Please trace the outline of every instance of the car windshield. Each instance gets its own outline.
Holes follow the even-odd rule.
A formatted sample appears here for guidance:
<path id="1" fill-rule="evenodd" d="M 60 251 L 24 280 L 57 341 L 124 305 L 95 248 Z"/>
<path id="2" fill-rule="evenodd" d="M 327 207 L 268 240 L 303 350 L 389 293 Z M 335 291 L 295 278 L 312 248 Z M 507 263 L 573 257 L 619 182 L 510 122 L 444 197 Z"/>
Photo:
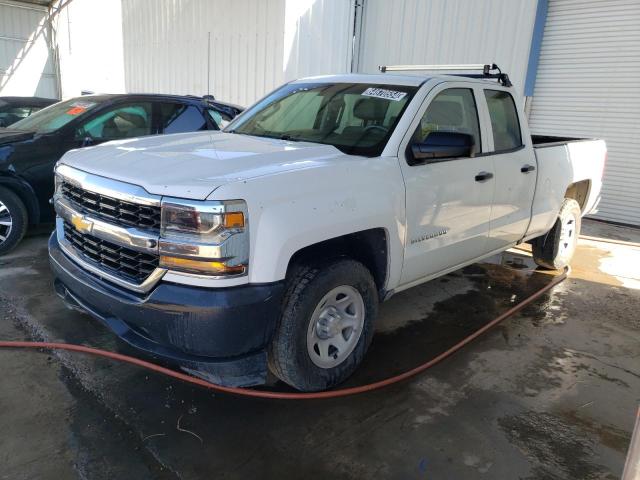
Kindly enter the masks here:
<path id="1" fill-rule="evenodd" d="M 77 99 L 77 98 L 54 104 L 37 112 L 32 115 L 17 122 L 6 128 L 10 129 L 32 131 L 38 133 L 48 133 L 56 130 L 62 127 L 74 119 L 84 114 L 98 105 L 97 101 L 89 98 L 85 99 Z"/>
<path id="2" fill-rule="evenodd" d="M 303 141 L 333 145 L 344 153 L 367 156 L 379 156 L 384 148 L 404 110 L 418 87 L 353 83 L 296 83 L 286 85 L 264 98 L 235 120 L 224 130 L 228 132 L 295 141 Z"/>

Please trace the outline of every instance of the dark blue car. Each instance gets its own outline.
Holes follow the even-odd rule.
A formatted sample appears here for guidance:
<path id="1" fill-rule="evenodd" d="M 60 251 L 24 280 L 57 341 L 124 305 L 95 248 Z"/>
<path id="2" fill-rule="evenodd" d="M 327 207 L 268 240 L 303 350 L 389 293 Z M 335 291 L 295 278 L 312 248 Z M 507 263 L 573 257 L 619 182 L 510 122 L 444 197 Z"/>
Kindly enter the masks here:
<path id="1" fill-rule="evenodd" d="M 0 128 L 0 256 L 16 246 L 23 237 L 29 225 L 52 221 L 55 213 L 49 203 L 54 188 L 53 171 L 56 162 L 68 150 L 97 144 L 108 141 L 150 135 L 178 133 L 205 130 L 219 130 L 242 111 L 242 107 L 219 101 L 210 96 L 203 97 L 150 94 L 111 94 L 83 96 L 57 103 L 41 110 L 5 128 Z"/>

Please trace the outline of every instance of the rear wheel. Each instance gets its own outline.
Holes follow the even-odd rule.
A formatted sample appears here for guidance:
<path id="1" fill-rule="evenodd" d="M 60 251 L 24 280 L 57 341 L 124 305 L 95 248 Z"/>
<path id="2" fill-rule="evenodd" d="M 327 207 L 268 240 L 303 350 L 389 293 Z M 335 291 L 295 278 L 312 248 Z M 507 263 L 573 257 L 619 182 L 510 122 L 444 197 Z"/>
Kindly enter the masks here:
<path id="1" fill-rule="evenodd" d="M 581 223 L 581 210 L 579 204 L 574 199 L 565 199 L 565 200 L 558 214 L 558 217 L 552 229 L 547 234 L 537 238 L 532 241 L 532 250 L 534 261 L 540 266 L 550 269 L 559 269 L 563 268 L 569 264 L 576 250 L 578 237 L 580 233 Z"/>
<path id="2" fill-rule="evenodd" d="M 18 196 L 8 189 L 0 187 L 0 255 L 6 254 L 16 247 L 25 235 L 28 224 L 28 217 L 26 208 Z"/>
<path id="3" fill-rule="evenodd" d="M 333 261 L 322 267 L 302 266 L 289 278 L 281 319 L 269 349 L 269 366 L 273 373 L 284 382 L 301 391 L 316 391 L 330 388 L 346 380 L 356 369 L 361 362 L 372 340 L 374 320 L 377 314 L 378 300 L 376 287 L 370 272 L 361 263 L 348 259 Z"/>

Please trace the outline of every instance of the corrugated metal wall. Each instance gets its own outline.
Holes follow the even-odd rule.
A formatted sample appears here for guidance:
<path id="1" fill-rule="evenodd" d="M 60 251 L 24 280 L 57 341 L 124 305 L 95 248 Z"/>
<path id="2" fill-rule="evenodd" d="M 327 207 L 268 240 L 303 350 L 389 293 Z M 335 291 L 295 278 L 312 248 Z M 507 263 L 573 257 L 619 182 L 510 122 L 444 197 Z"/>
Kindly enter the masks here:
<path id="1" fill-rule="evenodd" d="M 0 95 L 37 96 L 56 98 L 58 94 L 56 71 L 51 48 L 51 32 L 47 19 L 47 8 L 2 1 L 0 5 Z"/>
<path id="2" fill-rule="evenodd" d="M 640 2 L 633 0 L 552 0 L 549 4 L 548 16 L 543 38 L 537 79 L 531 108 L 530 125 L 533 133 L 542 134 L 605 138 L 608 148 L 608 159 L 605 171 L 602 200 L 598 216 L 603 219 L 625 223 L 640 225 Z"/>
<path id="3" fill-rule="evenodd" d="M 379 64 L 438 64 L 495 62 L 509 74 L 517 90 L 522 93 L 526 71 L 537 2 L 533 0 L 405 0 L 399 1 L 377 0 L 364 0 L 364 11 L 358 68 L 362 72 L 376 72 Z"/>
<path id="4" fill-rule="evenodd" d="M 122 29 L 121 0 L 80 0 L 67 1 L 57 0 L 54 6 L 57 13 L 51 22 L 56 32 L 57 44 L 61 76 L 61 89 L 63 98 L 79 96 L 83 90 L 99 93 L 125 93 Z"/>
<path id="5" fill-rule="evenodd" d="M 126 90 L 132 92 L 165 92 L 202 95 L 208 92 L 223 100 L 248 105 L 289 79 L 314 74 L 347 71 L 350 61 L 350 0 L 205 0 L 122 0 Z"/>

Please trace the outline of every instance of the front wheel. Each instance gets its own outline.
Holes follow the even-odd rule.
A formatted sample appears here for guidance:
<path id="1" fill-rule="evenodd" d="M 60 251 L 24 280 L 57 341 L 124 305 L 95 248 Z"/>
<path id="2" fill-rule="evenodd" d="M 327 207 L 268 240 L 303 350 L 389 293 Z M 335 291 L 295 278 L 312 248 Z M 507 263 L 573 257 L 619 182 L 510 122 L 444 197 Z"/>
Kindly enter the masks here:
<path id="1" fill-rule="evenodd" d="M 28 224 L 28 217 L 26 208 L 18 196 L 10 190 L 0 187 L 0 255 L 8 253 L 17 246 L 24 236 L 26 232 Z"/>
<path id="2" fill-rule="evenodd" d="M 550 269 L 559 269 L 563 268 L 569 264 L 575 252 L 580 231 L 581 225 L 581 210 L 579 205 L 576 200 L 570 199 L 565 199 L 554 225 L 548 233 L 532 241 L 532 251 L 534 260 L 539 266 Z"/>
<path id="3" fill-rule="evenodd" d="M 269 349 L 269 366 L 273 373 L 284 382 L 301 391 L 316 391 L 330 388 L 346 380 L 356 369 L 361 362 L 372 340 L 374 320 L 377 314 L 378 300 L 376 287 L 371 274 L 361 263 L 348 259 L 339 259 L 322 267 L 304 266 L 298 269 L 289 280 L 280 321 Z"/>

